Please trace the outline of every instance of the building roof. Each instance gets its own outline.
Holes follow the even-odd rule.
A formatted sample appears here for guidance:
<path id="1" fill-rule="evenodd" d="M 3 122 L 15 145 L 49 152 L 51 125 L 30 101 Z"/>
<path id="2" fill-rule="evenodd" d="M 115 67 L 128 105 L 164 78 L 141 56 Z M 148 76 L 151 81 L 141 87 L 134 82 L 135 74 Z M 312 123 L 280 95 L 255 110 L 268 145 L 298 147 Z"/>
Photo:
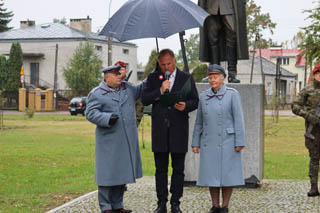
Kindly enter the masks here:
<path id="1" fill-rule="evenodd" d="M 267 59 L 263 57 L 261 57 L 262 61 L 263 69 L 263 71 L 265 75 L 276 75 L 276 64 Z M 282 67 L 280 67 L 281 74 L 282 76 L 291 77 L 296 77 L 296 74 L 293 73 L 287 70 Z M 255 56 L 254 64 L 254 68 L 260 72 L 261 72 L 260 65 L 260 56 Z M 251 68 L 252 64 L 252 56 L 250 56 L 248 61 L 247 59 L 246 62 L 251 65 L 250 66 Z"/>
<path id="2" fill-rule="evenodd" d="M 269 60 L 273 57 L 285 56 L 288 57 L 296 57 L 297 59 L 296 66 L 305 66 L 305 58 L 302 54 L 302 51 L 298 49 L 284 49 L 278 48 L 280 49 L 261 49 L 261 55 L 265 58 Z M 256 49 L 256 53 L 255 54 L 256 56 L 260 56 L 259 49 Z"/>
<path id="3" fill-rule="evenodd" d="M 61 39 L 59 40 L 80 39 L 87 39 L 105 42 L 107 42 L 107 37 L 99 35 L 95 33 L 88 33 L 73 29 L 66 25 L 59 23 L 48 23 L 46 24 L 42 24 L 23 28 L 15 29 L 0 33 L 0 41 L 23 40 L 54 40 Z M 127 42 L 120 42 L 114 39 L 113 38 L 113 43 L 123 43 L 128 45 L 137 46 L 133 43 Z"/>

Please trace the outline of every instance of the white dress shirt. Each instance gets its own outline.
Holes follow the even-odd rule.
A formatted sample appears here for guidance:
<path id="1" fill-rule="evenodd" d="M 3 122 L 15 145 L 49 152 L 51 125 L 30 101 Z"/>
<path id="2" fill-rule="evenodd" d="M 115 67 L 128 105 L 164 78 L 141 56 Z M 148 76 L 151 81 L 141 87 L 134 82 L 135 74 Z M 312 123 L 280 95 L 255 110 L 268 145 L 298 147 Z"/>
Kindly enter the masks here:
<path id="1" fill-rule="evenodd" d="M 170 91 L 171 91 L 175 80 L 176 74 L 177 69 L 176 68 L 172 74 L 171 74 L 169 78 L 170 84 Z"/>

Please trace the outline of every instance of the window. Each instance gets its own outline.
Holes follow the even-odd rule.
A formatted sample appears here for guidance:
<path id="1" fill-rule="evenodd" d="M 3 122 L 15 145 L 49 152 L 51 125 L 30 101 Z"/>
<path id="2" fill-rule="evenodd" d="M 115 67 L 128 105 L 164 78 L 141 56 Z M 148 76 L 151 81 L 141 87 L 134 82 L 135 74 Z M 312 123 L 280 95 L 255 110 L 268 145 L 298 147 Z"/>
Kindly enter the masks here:
<path id="1" fill-rule="evenodd" d="M 123 49 L 123 54 L 129 54 L 129 49 Z"/>
<path id="2" fill-rule="evenodd" d="M 299 81 L 299 93 L 301 91 L 302 87 L 302 81 Z"/>
<path id="3" fill-rule="evenodd" d="M 284 57 L 282 58 L 281 59 L 281 65 L 289 65 L 289 57 Z"/>
<path id="4" fill-rule="evenodd" d="M 137 78 L 140 82 L 141 81 L 143 80 L 144 72 L 137 72 Z"/>
<path id="5" fill-rule="evenodd" d="M 266 91 L 266 95 L 272 95 L 272 83 L 270 82 L 267 83 Z"/>
<path id="6" fill-rule="evenodd" d="M 98 45 L 95 45 L 95 49 L 98 51 L 102 51 L 102 46 Z"/>

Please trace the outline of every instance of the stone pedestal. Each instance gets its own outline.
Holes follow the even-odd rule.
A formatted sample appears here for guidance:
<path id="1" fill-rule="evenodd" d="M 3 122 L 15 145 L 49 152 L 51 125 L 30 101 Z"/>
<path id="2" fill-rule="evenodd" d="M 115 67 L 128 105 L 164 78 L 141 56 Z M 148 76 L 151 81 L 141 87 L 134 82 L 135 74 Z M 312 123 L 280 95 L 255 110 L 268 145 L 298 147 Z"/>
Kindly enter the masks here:
<path id="1" fill-rule="evenodd" d="M 241 98 L 245 122 L 246 140 L 246 146 L 242 152 L 243 161 L 244 179 L 248 178 L 254 175 L 261 181 L 264 175 L 264 107 L 263 102 L 264 88 L 262 84 L 227 84 L 228 87 L 232 87 L 239 91 Z M 195 155 L 192 151 L 191 147 L 193 130 L 196 117 L 196 111 L 189 114 L 189 149 L 187 154 L 185 164 L 185 182 L 193 182 L 197 180 L 198 173 L 199 155 Z M 206 83 L 197 83 L 197 89 L 199 94 L 210 87 L 210 85 Z"/>

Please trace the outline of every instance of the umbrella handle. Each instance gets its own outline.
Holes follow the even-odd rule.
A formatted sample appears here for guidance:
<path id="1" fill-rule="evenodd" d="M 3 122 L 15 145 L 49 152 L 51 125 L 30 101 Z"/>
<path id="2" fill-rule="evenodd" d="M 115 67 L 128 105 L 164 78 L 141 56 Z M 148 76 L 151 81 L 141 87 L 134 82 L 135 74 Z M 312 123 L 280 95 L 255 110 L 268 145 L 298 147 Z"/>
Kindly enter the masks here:
<path id="1" fill-rule="evenodd" d="M 188 61 L 187 60 L 185 48 L 183 35 L 184 36 L 185 35 L 185 31 L 181 31 L 180 33 L 179 31 L 180 42 L 181 46 L 181 50 L 183 58 L 184 64 L 184 68 L 185 72 L 189 73 Z"/>
<path id="2" fill-rule="evenodd" d="M 159 54 L 159 47 L 158 42 L 158 38 L 156 36 L 156 44 L 157 50 L 157 54 Z"/>

